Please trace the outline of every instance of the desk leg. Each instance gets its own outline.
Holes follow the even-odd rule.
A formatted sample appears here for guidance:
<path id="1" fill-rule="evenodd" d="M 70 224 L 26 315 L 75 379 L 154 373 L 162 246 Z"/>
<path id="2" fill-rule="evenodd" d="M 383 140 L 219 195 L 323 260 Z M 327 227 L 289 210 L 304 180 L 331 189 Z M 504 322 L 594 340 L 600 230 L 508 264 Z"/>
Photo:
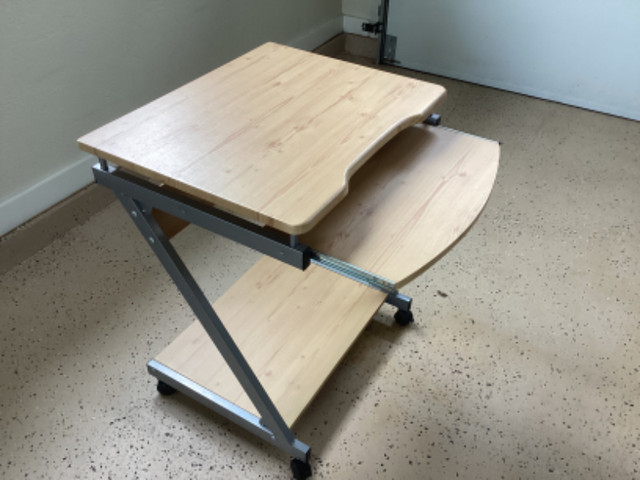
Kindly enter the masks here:
<path id="1" fill-rule="evenodd" d="M 297 461 L 308 465 L 310 451 L 310 447 L 297 440 L 283 419 L 246 360 L 185 265 L 152 215 L 150 208 L 125 195 L 118 195 L 119 199 L 148 243 L 171 277 L 238 380 L 260 414 L 260 419 L 237 407 L 214 394 L 168 372 L 158 372 L 160 379 L 181 390 L 198 399 L 208 399 L 207 403 L 216 405 L 216 411 L 244 427 L 250 426 L 252 431 L 294 457 Z"/>
<path id="2" fill-rule="evenodd" d="M 398 308 L 394 316 L 394 318 L 399 325 L 405 326 L 414 321 L 413 314 L 411 310 L 412 298 L 395 291 L 389 293 L 385 302 Z"/>

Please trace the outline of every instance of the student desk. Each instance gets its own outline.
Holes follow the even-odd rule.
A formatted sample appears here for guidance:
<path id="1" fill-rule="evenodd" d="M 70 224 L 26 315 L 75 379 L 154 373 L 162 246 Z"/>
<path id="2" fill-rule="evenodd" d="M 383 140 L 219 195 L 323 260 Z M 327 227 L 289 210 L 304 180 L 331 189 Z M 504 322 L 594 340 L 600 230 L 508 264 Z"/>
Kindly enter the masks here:
<path id="1" fill-rule="evenodd" d="M 308 478 L 310 447 L 296 438 L 290 429 L 384 301 L 397 307 L 396 320 L 403 325 L 412 321 L 411 300 L 398 290 L 426 269 L 472 225 L 488 199 L 497 172 L 499 152 L 498 143 L 425 123 L 445 97 L 445 90 L 438 86 L 271 43 L 266 44 L 79 139 L 79 147 L 100 159 L 93 172 L 97 182 L 113 190 L 190 305 L 198 319 L 148 364 L 149 372 L 158 378 L 158 390 L 165 395 L 179 389 L 291 455 L 294 478 Z M 212 305 L 206 298 L 170 243 L 169 236 L 190 221 L 266 254 Z"/>

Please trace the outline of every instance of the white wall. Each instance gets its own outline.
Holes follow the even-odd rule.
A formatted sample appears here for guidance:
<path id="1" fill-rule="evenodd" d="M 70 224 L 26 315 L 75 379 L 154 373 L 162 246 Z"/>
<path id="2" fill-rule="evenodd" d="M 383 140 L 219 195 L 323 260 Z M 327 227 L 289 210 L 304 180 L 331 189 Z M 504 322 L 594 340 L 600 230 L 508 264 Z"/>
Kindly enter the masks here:
<path id="1" fill-rule="evenodd" d="M 97 0 L 46 0 L 0 1 L 0 235 L 8 231 L 91 182 L 90 164 L 95 160 L 77 149 L 76 139 L 83 134 L 269 40 L 310 50 L 342 31 L 341 0 Z"/>
<path id="2" fill-rule="evenodd" d="M 374 23 L 378 21 L 378 6 L 381 0 L 342 0 L 343 28 L 344 32 L 365 36 L 373 37 L 376 36 L 362 31 L 361 26 L 364 22 Z"/>
<path id="3" fill-rule="evenodd" d="M 543 98 L 625 117 L 640 120 L 640 0 L 519 0 L 494 0 L 487 2 L 472 0 L 395 0 L 390 2 L 388 33 L 397 36 L 396 60 L 406 67 Z"/>
<path id="4" fill-rule="evenodd" d="M 595 0 L 530 0 L 526 1 L 494 0 L 482 3 L 475 0 L 390 0 L 388 33 L 398 37 L 396 59 L 405 67 L 535 96 L 638 120 L 640 116 L 640 0 L 613 0 L 606 2 Z M 362 21 L 375 21 L 380 0 L 343 0 L 344 28 L 346 32 L 359 34 Z"/>

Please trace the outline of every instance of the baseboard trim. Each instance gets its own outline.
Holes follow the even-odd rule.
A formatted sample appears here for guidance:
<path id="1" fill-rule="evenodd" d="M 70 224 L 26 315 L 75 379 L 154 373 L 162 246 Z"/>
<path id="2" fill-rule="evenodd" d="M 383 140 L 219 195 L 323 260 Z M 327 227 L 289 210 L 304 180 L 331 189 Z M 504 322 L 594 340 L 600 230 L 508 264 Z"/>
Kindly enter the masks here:
<path id="1" fill-rule="evenodd" d="M 553 91 L 506 81 L 498 80 L 455 69 L 443 68 L 438 65 L 405 63 L 399 62 L 393 66 L 405 69 L 413 70 L 432 75 L 453 79 L 459 81 L 522 95 L 583 109 L 636 121 L 640 121 L 640 110 L 634 106 L 632 101 L 627 105 L 617 105 L 613 107 L 588 98 L 575 96 L 567 94 L 558 94 Z"/>
<path id="2" fill-rule="evenodd" d="M 7 233 L 58 203 L 88 185 L 92 182 L 91 166 L 96 159 L 87 155 L 86 157 L 69 165 L 25 190 L 3 201 L 0 205 L 0 236 Z"/>
<path id="3" fill-rule="evenodd" d="M 288 42 L 289 45 L 298 48 L 310 51 L 315 49 L 342 32 L 343 24 L 343 16 L 338 16 L 321 25 L 311 31 Z"/>

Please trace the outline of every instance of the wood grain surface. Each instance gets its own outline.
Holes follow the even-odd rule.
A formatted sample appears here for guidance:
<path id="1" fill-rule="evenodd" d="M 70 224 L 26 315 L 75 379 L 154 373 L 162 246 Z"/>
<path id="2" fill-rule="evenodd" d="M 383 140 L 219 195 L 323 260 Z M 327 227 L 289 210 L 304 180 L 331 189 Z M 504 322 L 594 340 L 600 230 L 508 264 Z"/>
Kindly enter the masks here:
<path id="1" fill-rule="evenodd" d="M 265 256 L 214 303 L 214 308 L 288 425 L 292 425 L 308 405 L 352 344 L 385 300 L 386 294 L 312 264 L 304 272 Z M 195 322 L 154 359 L 222 397 L 257 415 L 257 411 L 199 322 Z"/>
<path id="2" fill-rule="evenodd" d="M 349 178 L 383 145 L 401 130 L 426 118 L 445 97 L 445 90 L 440 86 L 337 60 L 273 43 L 267 43 L 176 90 L 80 138 L 78 142 L 81 149 L 252 221 L 295 234 L 308 231 L 347 194 Z"/>
<path id="3" fill-rule="evenodd" d="M 481 212 L 490 195 L 497 173 L 500 149 L 497 142 L 446 129 L 421 125 L 411 127 L 400 133 L 383 148 L 352 178 L 350 195 L 344 200 L 310 232 L 300 237 L 302 242 L 323 253 L 331 255 L 386 278 L 401 287 L 421 273 L 459 238 L 464 234 Z"/>

